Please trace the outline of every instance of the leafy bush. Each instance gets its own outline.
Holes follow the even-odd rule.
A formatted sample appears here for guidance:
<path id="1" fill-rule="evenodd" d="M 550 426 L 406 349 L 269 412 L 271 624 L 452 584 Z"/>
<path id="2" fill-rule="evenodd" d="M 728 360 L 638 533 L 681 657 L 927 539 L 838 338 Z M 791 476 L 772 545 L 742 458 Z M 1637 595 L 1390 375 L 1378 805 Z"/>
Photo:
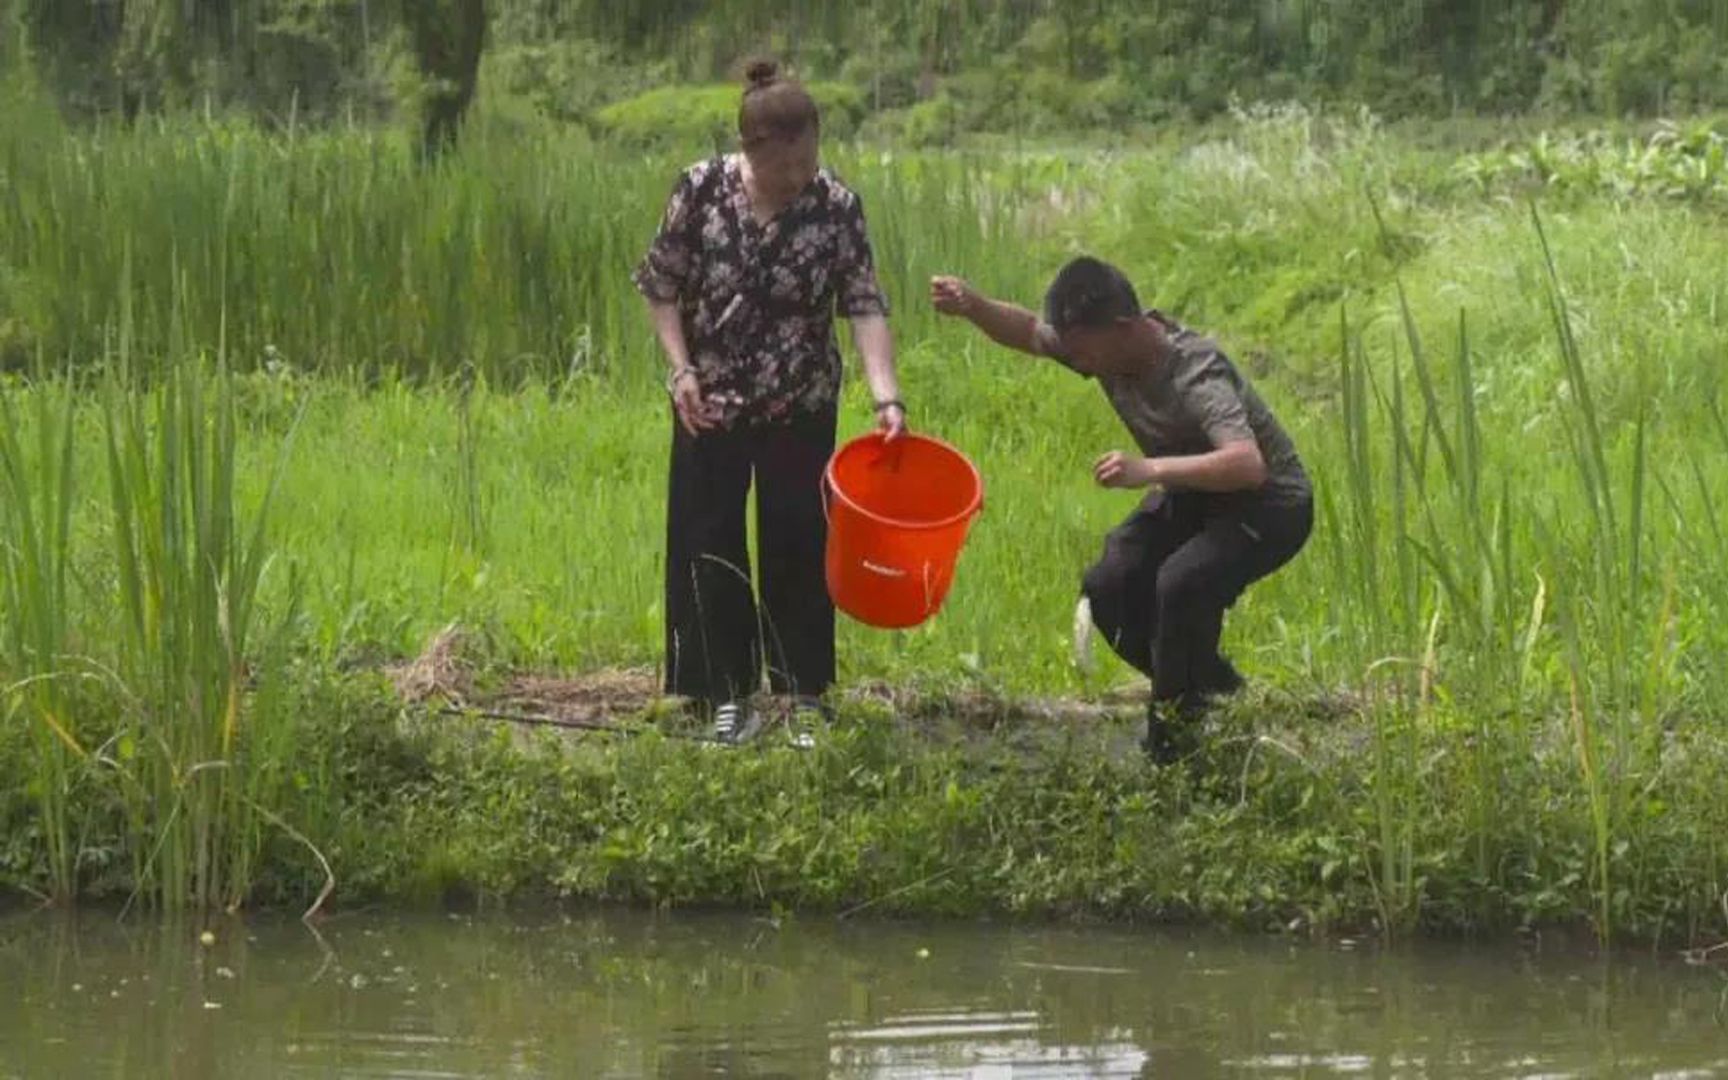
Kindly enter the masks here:
<path id="1" fill-rule="evenodd" d="M 495 49 L 485 60 L 481 85 L 511 99 L 526 103 L 534 111 L 553 120 L 580 121 L 606 106 L 642 92 L 665 76 L 660 65 L 623 64 L 605 44 L 581 39 L 558 40 L 511 45 Z"/>
<path id="2" fill-rule="evenodd" d="M 1545 132 L 1525 144 L 1461 158 L 1456 172 L 1472 186 L 1488 191 L 1538 188 L 1564 192 L 1691 199 L 1728 199 L 1728 135 L 1704 123 L 1685 130 L 1665 122 L 1648 139 L 1622 139 L 1600 132 L 1558 137 Z"/>

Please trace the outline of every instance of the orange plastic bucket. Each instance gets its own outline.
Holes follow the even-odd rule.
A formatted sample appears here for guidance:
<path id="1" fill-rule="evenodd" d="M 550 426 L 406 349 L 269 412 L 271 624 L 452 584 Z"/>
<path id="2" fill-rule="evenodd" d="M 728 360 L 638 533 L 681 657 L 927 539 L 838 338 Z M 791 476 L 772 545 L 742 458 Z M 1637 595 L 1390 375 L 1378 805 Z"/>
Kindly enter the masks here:
<path id="1" fill-rule="evenodd" d="M 972 522 L 982 506 L 982 482 L 978 470 L 960 451 L 936 438 L 908 433 L 891 442 L 874 433 L 848 441 L 831 458 L 825 475 L 830 518 L 826 552 L 826 579 L 835 607 L 869 626 L 894 629 L 917 626 L 939 611 L 952 583 L 956 562 Z"/>

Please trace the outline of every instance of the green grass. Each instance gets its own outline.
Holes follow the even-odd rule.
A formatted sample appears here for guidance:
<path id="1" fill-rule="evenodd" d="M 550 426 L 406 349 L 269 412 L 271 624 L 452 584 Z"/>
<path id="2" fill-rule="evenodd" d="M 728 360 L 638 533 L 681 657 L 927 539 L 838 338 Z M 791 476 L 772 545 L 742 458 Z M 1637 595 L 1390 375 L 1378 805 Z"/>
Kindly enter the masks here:
<path id="1" fill-rule="evenodd" d="M 1713 197 L 1568 190 L 1538 207 L 1459 183 L 1450 157 L 1377 128 L 1288 109 L 1247 111 L 1203 139 L 1138 151 L 1006 150 L 986 155 L 835 146 L 830 158 L 863 194 L 894 316 L 912 422 L 971 453 L 986 477 L 986 501 L 942 616 L 906 634 L 841 627 L 843 679 L 1017 696 L 1091 695 L 1127 677 L 1120 664 L 1084 680 L 1068 660 L 1069 617 L 1080 575 L 1132 499 L 1091 486 L 1089 462 L 1127 441 L 1095 386 L 999 349 L 927 309 L 924 280 L 946 271 L 1030 304 L 1064 256 L 1084 249 L 1121 262 L 1156 305 L 1218 335 L 1287 421 L 1316 479 L 1321 527 L 1300 560 L 1252 590 L 1230 617 L 1225 645 L 1264 687 L 1226 771 L 1281 770 L 1266 792 L 1210 790 L 1155 808 L 1197 828 L 1272 830 L 1278 873 L 1334 881 L 1348 898 L 1326 917 L 1372 919 L 1388 929 L 1588 918 L 1603 937 L 1712 926 L 1728 858 L 1698 767 L 1724 746 L 1728 596 L 1720 352 L 1728 289 L 1715 265 L 1728 228 Z M 328 757 L 298 760 L 291 741 L 346 738 L 331 672 L 412 653 L 453 619 L 475 629 L 493 666 L 574 669 L 657 664 L 667 416 L 650 332 L 627 278 L 685 153 L 642 155 L 495 120 L 438 169 L 420 171 L 400 139 L 356 130 L 271 138 L 243 126 L 181 122 L 67 133 L 38 117 L 0 137 L 0 349 L 18 372 L 64 367 L 64 379 L 14 376 L 5 396 L 6 737 L 28 790 L 0 802 L 27 830 L 0 853 L 8 879 L 60 897 L 127 884 L 168 903 L 229 904 L 296 866 L 320 880 L 299 835 L 332 855 L 347 880 L 404 889 L 417 872 L 354 838 L 357 822 L 391 820 L 410 852 L 421 828 L 453 872 L 508 891 L 519 849 L 453 833 L 467 812 L 437 799 L 411 823 Z M 678 763 L 695 784 L 784 782 L 664 747 L 609 756 L 570 782 L 600 798 L 628 781 L 583 774 Z M 590 894 L 702 899 L 705 887 L 571 872 L 532 883 Z M 1304 702 L 1345 687 L 1365 704 L 1295 747 L 1277 732 Z M 1102 810 L 1064 812 L 1077 838 L 1132 803 L 1143 769 L 1112 763 Z M 144 788 L 127 786 L 143 770 L 83 764 L 95 746 L 153 755 Z M 928 775 L 966 805 L 972 766 L 937 755 Z M 982 871 L 960 895 L 976 908 L 1038 909 L 995 897 Z M 1290 912 L 1286 897 L 1224 891 L 1241 911 Z M 592 842 L 655 822 L 652 807 L 594 827 Z M 860 386 L 848 387 L 842 434 L 869 426 Z M 229 717 L 259 738 L 252 758 L 227 743 Z M 743 900 L 736 866 L 718 873 L 713 898 Z M 1149 820 L 1128 813 L 1124 844 L 1154 843 Z M 1146 910 L 1224 911 L 1219 898 Z M 799 813 L 820 813 L 830 793 L 806 790 Z M 756 899 L 810 900 L 791 884 Z M 231 381 L 190 361 L 222 357 Z M 857 897 L 861 877 L 818 898 Z M 553 861 L 594 855 L 574 840 Z M 1134 910 L 1132 889 L 1100 908 Z M 924 864 L 903 850 L 905 884 Z"/>

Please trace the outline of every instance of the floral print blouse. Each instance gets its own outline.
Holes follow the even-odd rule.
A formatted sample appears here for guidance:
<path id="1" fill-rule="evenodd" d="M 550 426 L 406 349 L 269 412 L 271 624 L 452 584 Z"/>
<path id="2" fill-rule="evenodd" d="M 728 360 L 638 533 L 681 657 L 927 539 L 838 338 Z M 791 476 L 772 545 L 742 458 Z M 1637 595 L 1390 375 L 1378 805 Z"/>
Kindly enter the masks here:
<path id="1" fill-rule="evenodd" d="M 877 279 L 859 197 L 825 169 L 784 209 L 764 226 L 754 217 L 737 155 L 697 163 L 682 173 L 672 193 L 656 237 L 632 276 L 636 287 L 649 300 L 678 304 L 691 360 L 705 394 L 726 426 L 784 422 L 831 408 L 838 397 L 842 364 L 834 333 L 833 316 L 887 315 L 888 303 Z"/>

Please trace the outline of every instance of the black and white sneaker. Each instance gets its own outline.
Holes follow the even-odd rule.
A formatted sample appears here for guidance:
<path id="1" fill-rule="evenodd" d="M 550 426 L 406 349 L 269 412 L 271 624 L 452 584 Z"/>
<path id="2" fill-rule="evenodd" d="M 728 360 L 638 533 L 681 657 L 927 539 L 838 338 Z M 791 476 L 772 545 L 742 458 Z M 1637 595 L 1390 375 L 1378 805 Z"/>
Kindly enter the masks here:
<path id="1" fill-rule="evenodd" d="M 788 723 L 789 739 L 792 745 L 799 749 L 812 749 L 816 746 L 815 731 L 827 727 L 834 719 L 832 711 L 820 698 L 801 696 L 794 699 Z"/>
<path id="2" fill-rule="evenodd" d="M 717 707 L 714 716 L 714 737 L 717 742 L 729 745 L 740 745 L 753 739 L 760 731 L 763 725 L 761 717 L 756 711 L 736 702 L 727 702 Z"/>

